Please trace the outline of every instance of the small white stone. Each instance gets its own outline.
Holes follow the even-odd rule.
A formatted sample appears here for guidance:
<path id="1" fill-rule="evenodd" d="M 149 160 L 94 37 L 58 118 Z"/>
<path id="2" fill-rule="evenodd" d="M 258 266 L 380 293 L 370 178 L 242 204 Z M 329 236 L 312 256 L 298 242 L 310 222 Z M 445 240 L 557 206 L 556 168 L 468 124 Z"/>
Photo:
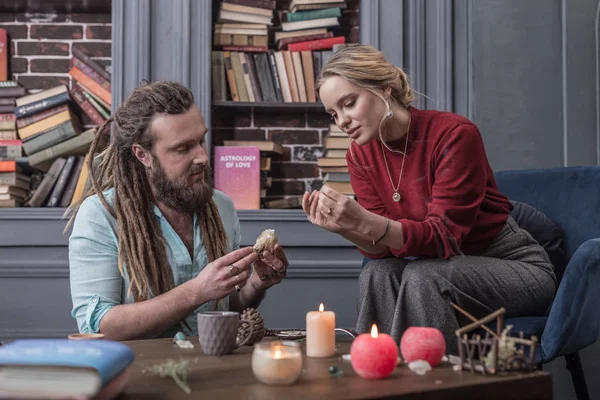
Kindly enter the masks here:
<path id="1" fill-rule="evenodd" d="M 416 360 L 409 363 L 408 366 L 409 369 L 414 372 L 418 375 L 425 375 L 428 371 L 432 370 L 431 366 L 430 365 L 427 361 L 423 360 Z"/>
<path id="2" fill-rule="evenodd" d="M 462 369 L 461 365 L 454 365 L 453 368 L 454 371 L 458 371 L 462 370 Z"/>
<path id="3" fill-rule="evenodd" d="M 190 341 L 186 340 L 177 340 L 175 343 L 181 348 L 185 348 L 187 349 L 194 348 L 193 344 Z"/>
<path id="4" fill-rule="evenodd" d="M 460 357 L 454 355 L 450 355 L 448 360 L 449 360 L 450 363 L 455 365 L 459 365 L 461 364 L 461 360 Z"/>
<path id="5" fill-rule="evenodd" d="M 265 251 L 270 251 L 272 252 L 275 246 L 278 242 L 278 239 L 275 233 L 275 230 L 271 229 L 266 229 L 260 234 L 255 243 L 253 247 L 255 251 L 260 254 Z"/>
<path id="6" fill-rule="evenodd" d="M 441 360 L 443 362 L 448 362 L 449 360 L 447 356 L 443 356 Z"/>

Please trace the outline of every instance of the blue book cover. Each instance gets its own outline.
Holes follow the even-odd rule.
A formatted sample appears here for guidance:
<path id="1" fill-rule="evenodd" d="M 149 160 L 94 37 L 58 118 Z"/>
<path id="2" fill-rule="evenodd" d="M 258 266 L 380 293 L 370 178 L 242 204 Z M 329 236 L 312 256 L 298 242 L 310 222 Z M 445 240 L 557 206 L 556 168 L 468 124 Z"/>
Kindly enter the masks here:
<path id="1" fill-rule="evenodd" d="M 134 354 L 131 348 L 121 343 L 107 340 L 83 340 L 79 341 L 64 339 L 22 339 L 0 346 L 0 368 L 8 366 L 37 366 L 60 367 L 73 367 L 92 368 L 98 372 L 103 386 L 129 366 L 134 361 Z"/>

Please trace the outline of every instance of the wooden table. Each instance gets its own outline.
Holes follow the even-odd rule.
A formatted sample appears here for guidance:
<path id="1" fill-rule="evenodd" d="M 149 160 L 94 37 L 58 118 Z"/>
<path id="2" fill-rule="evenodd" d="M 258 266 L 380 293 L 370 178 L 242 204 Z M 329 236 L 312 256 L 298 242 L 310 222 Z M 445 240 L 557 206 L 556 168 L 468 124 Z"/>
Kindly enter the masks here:
<path id="1" fill-rule="evenodd" d="M 190 338 L 195 349 L 181 349 L 168 339 L 141 340 L 124 342 L 134 349 L 136 357 L 130 371 L 130 380 L 122 399 L 233 399 L 372 399 L 376 398 L 429 399 L 494 399 L 502 400 L 531 399 L 552 399 L 552 384 L 551 375 L 542 371 L 523 373 L 512 373 L 501 376 L 484 376 L 466 371 L 461 373 L 455 372 L 450 364 L 444 363 L 422 376 L 416 375 L 404 365 L 397 368 L 389 378 L 381 380 L 364 380 L 355 374 L 350 363 L 339 356 L 327 359 L 305 358 L 302 377 L 292 386 L 268 386 L 257 381 L 251 370 L 252 347 L 244 347 L 235 351 L 233 355 L 217 357 L 202 354 L 197 338 Z M 191 359 L 188 381 L 192 392 L 188 397 L 175 383 L 172 378 L 163 378 L 145 373 L 143 369 L 172 358 L 180 358 Z M 342 369 L 344 375 L 331 378 L 328 369 L 333 364 Z M 338 342 L 338 355 L 349 353 L 350 342 Z"/>

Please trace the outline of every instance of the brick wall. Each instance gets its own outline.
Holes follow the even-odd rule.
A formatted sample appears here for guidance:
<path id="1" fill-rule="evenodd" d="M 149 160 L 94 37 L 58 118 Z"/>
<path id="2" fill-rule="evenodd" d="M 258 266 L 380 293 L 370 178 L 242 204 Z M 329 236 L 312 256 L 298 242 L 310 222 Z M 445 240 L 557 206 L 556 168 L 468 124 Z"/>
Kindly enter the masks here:
<path id="1" fill-rule="evenodd" d="M 323 181 L 317 163 L 317 157 L 321 157 L 323 153 L 324 136 L 327 132 L 329 124 L 334 122 L 324 110 L 304 112 L 292 109 L 280 110 L 261 109 L 235 112 L 226 108 L 216 108 L 212 114 L 213 145 L 222 145 L 223 140 L 272 140 L 283 145 L 285 150 L 284 155 L 278 158 L 272 158 L 271 176 L 273 177 L 273 186 L 267 189 L 267 197 L 274 198 L 301 195 L 307 190 L 320 189 Z M 348 43 L 359 43 L 359 0 L 349 0 L 347 9 L 343 11 L 342 22 Z M 278 0 L 278 9 L 285 9 L 291 0 Z"/>
<path id="2" fill-rule="evenodd" d="M 299 195 L 303 194 L 305 190 L 319 189 L 322 182 L 319 169 L 316 162 L 323 152 L 323 138 L 331 121 L 329 115 L 324 112 L 308 112 L 292 110 L 278 111 L 265 109 L 253 111 L 240 111 L 234 112 L 225 108 L 220 108 L 213 111 L 212 118 L 213 145 L 222 145 L 224 140 L 272 140 L 283 145 L 285 150 L 283 156 L 272 157 L 272 165 L 270 174 L 273 178 L 273 186 L 267 189 L 267 197 L 275 197 Z"/>
<path id="3" fill-rule="evenodd" d="M 63 84 L 68 84 L 71 88 L 71 82 L 68 72 L 72 48 L 78 48 L 85 52 L 102 65 L 106 66 L 111 64 L 111 14 L 35 14 L 31 13 L 15 14 L 2 13 L 0 17 L 0 27 L 8 31 L 11 44 L 11 60 L 10 65 L 12 76 L 28 89 L 33 92 Z"/>

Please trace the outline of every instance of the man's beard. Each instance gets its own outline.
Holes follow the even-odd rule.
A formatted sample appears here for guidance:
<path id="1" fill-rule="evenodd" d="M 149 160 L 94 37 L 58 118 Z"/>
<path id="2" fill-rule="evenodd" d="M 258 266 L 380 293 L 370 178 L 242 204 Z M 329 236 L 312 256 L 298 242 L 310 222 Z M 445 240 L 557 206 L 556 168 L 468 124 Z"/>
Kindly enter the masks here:
<path id="1" fill-rule="evenodd" d="M 187 213 L 202 212 L 213 195 L 212 178 L 211 180 L 212 172 L 209 164 L 194 165 L 185 176 L 172 180 L 168 178 L 164 170 L 158 161 L 154 159 L 152 167 L 148 171 L 148 177 L 155 190 L 155 196 L 156 200 L 174 209 Z M 203 173 L 203 180 L 190 185 L 188 182 L 191 175 L 199 172 Z"/>

